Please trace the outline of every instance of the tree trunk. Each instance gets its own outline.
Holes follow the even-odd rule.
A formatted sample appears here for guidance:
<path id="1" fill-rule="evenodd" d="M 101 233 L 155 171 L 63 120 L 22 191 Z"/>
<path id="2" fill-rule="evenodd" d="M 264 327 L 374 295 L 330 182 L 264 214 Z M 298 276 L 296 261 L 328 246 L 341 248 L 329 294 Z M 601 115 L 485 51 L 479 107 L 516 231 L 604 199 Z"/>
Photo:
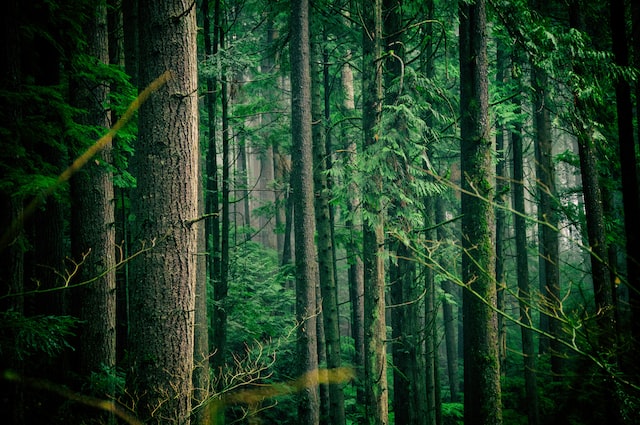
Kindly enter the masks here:
<path id="1" fill-rule="evenodd" d="M 386 362 L 385 278 L 383 253 L 384 249 L 384 224 L 383 207 L 380 203 L 379 196 L 382 188 L 381 175 L 372 175 L 363 190 L 363 204 L 365 215 L 363 226 L 364 303 L 364 307 L 365 411 L 366 421 L 371 425 L 382 425 L 388 423 L 388 394 L 386 370 Z M 382 66 L 381 62 L 382 14 L 382 0 L 362 1 L 363 23 L 363 115 L 362 119 L 364 138 L 364 148 L 363 155 L 366 161 L 367 155 L 377 155 L 379 150 L 377 130 L 382 109 Z"/>
<path id="2" fill-rule="evenodd" d="M 80 335 L 80 374 L 88 378 L 91 373 L 101 373 L 105 368 L 113 373 L 116 361 L 116 337 L 115 230 L 113 176 L 109 168 L 111 160 L 111 144 L 109 143 L 94 160 L 89 162 L 71 179 L 72 201 L 72 249 L 74 258 L 79 259 L 84 254 L 88 254 L 79 272 L 79 281 L 97 280 L 82 288 L 73 295 L 77 303 L 83 325 Z M 110 125 L 108 112 L 105 108 L 108 98 L 108 85 L 79 78 L 73 97 L 73 103 L 84 111 L 80 120 L 82 124 L 107 129 Z M 89 12 L 84 31 L 87 37 L 86 53 L 102 64 L 107 64 L 109 60 L 106 1 L 99 1 Z M 87 131 L 85 140 L 80 141 L 79 149 L 81 154 L 99 136 L 92 131 Z M 106 393 L 99 396 L 109 398 L 114 396 L 115 387 L 111 386 Z"/>
<path id="3" fill-rule="evenodd" d="M 354 183 L 354 178 L 348 178 L 350 195 L 347 206 L 348 212 L 345 222 L 349 235 L 345 248 L 349 262 L 348 274 L 349 296 L 351 307 L 352 336 L 354 340 L 355 355 L 353 360 L 357 378 L 354 382 L 356 389 L 356 405 L 364 407 L 365 399 L 363 384 L 364 380 L 364 328 L 363 324 L 364 318 L 363 302 L 364 286 L 364 270 L 358 238 L 359 229 L 362 224 L 360 216 L 360 195 L 358 185 Z M 351 57 L 351 52 L 347 51 L 341 73 L 342 85 L 344 93 L 343 105 L 347 115 L 353 115 L 355 108 L 353 74 L 350 63 Z M 355 170 L 358 148 L 353 132 L 347 128 L 343 128 L 343 136 L 348 157 L 347 162 L 350 171 Z"/>
<path id="4" fill-rule="evenodd" d="M 305 386 L 299 393 L 298 408 L 298 420 L 300 424 L 310 425 L 319 424 L 319 403 L 317 373 L 318 365 L 316 331 L 316 283 L 318 279 L 317 256 L 314 241 L 315 228 L 314 217 L 314 202 L 311 109 L 310 42 L 309 33 L 309 0 L 294 0 L 291 4 L 291 43 L 290 47 L 292 100 L 291 108 L 292 142 L 292 181 L 294 216 L 296 281 L 297 357 L 297 371 Z"/>
<path id="5" fill-rule="evenodd" d="M 214 303 L 212 320 L 214 324 L 213 329 L 213 341 L 214 353 L 212 357 L 212 368 L 219 374 L 224 374 L 227 352 L 227 312 L 229 308 L 227 304 L 229 272 L 230 234 L 230 174 L 231 166 L 230 153 L 231 131 L 229 123 L 229 104 L 230 100 L 227 67 L 223 64 L 221 68 L 221 102 L 222 176 L 221 180 L 220 251 L 220 266 L 218 279 L 213 281 L 213 295 Z M 225 29 L 223 25 L 225 13 L 222 9 L 218 0 L 215 9 L 216 14 L 214 31 L 218 34 L 219 49 L 225 50 Z M 221 386 L 216 390 L 223 390 Z"/>
<path id="6" fill-rule="evenodd" d="M 447 356 L 447 367 L 450 395 L 450 402 L 454 403 L 458 401 L 459 386 L 458 356 L 457 329 L 457 315 L 454 308 L 455 304 L 455 285 L 450 279 L 446 278 L 442 283 L 442 288 L 445 295 L 442 305 L 444 328 L 445 345 Z M 447 219 L 445 201 L 439 196 L 436 202 L 435 216 L 435 220 L 438 225 L 437 232 L 437 241 L 446 249 L 446 243 L 450 236 L 443 224 Z M 453 266 L 449 258 L 443 256 L 439 260 L 445 270 L 453 270 Z"/>
<path id="7" fill-rule="evenodd" d="M 334 251 L 332 229 L 331 214 L 329 202 L 331 195 L 327 180 L 328 156 L 325 140 L 325 130 L 321 102 L 321 70 L 319 65 L 322 58 L 319 43 L 317 35 L 312 45 L 313 62 L 312 71 L 312 93 L 313 153 L 314 157 L 313 172 L 315 192 L 315 219 L 317 231 L 317 244 L 322 313 L 328 369 L 341 367 L 341 355 L 337 284 L 335 279 L 334 260 Z M 328 423 L 335 425 L 344 425 L 346 422 L 344 406 L 344 396 L 341 383 L 329 384 L 329 398 L 330 402 Z"/>
<path id="8" fill-rule="evenodd" d="M 591 271 L 598 322 L 601 329 L 600 341 L 603 345 L 599 348 L 610 353 L 616 353 L 610 349 L 615 335 L 615 316 L 612 308 L 613 304 L 612 287 L 607 263 L 608 253 L 607 249 L 608 243 L 606 239 L 602 198 L 595 146 L 592 136 L 593 129 L 585 123 L 590 123 L 587 109 L 582 100 L 576 95 L 575 100 L 577 116 L 573 124 L 577 135 L 583 195 L 584 199 L 588 241 L 590 249 Z M 570 13 L 571 27 L 580 30 L 584 30 L 583 18 L 580 6 L 575 1 L 570 4 Z M 573 69 L 580 76 L 584 71 L 578 63 Z"/>
<path id="9" fill-rule="evenodd" d="M 521 326 L 522 348 L 524 363 L 525 393 L 528 425 L 536 425 L 540 424 L 538 399 L 536 358 L 532 327 L 532 313 L 531 309 L 532 299 L 529 284 L 529 279 L 525 198 L 524 155 L 522 136 L 522 125 L 518 120 L 521 113 L 520 95 L 513 101 L 518 103 L 515 107 L 516 120 L 512 125 L 511 137 L 513 156 L 513 172 L 512 197 L 514 214 L 518 292 L 518 297 L 520 313 L 520 319 L 524 326 Z"/>
<path id="10" fill-rule="evenodd" d="M 505 296 L 506 292 L 505 267 L 506 207 L 506 200 L 509 189 L 508 178 L 506 172 L 506 164 L 505 127 L 501 120 L 496 120 L 496 164 L 495 168 L 496 176 L 496 207 L 495 212 L 496 240 L 495 244 L 496 254 L 496 269 L 497 303 L 498 311 L 505 311 Z M 498 314 L 498 331 L 499 359 L 501 374 L 505 375 L 505 370 L 507 351 L 507 332 L 506 321 L 503 316 Z M 506 83 L 505 71 L 508 70 L 508 58 L 506 52 L 506 46 L 498 41 L 497 50 L 496 83 L 499 87 Z"/>
<path id="11" fill-rule="evenodd" d="M 615 83 L 618 131 L 618 139 L 620 160 L 626 246 L 627 283 L 630 289 L 629 294 L 629 300 L 632 318 L 632 338 L 634 342 L 633 353 L 637 353 L 640 348 L 640 219 L 640 200 L 637 171 L 637 157 L 633 134 L 633 109 L 631 101 L 631 90 L 628 82 L 623 77 L 619 77 Z M 612 32 L 613 50 L 617 66 L 629 67 L 628 48 L 627 44 L 625 10 L 625 2 L 621 0 L 610 0 L 611 14 L 610 23 Z M 629 360 L 626 365 L 634 365 L 635 361 Z"/>
<path id="12" fill-rule="evenodd" d="M 538 248 L 539 290 L 548 305 L 558 307 L 557 303 L 560 299 L 559 256 L 559 247 L 556 181 L 556 175 L 552 149 L 551 121 L 549 109 L 550 100 L 547 73 L 535 63 L 535 58 L 532 58 L 532 65 L 531 82 L 533 90 L 533 105 L 535 136 L 536 178 L 537 185 L 536 190 L 538 201 L 538 232 L 539 244 Z M 562 357 L 563 347 L 557 342 L 561 335 L 560 323 L 552 317 L 552 312 L 540 311 L 540 329 L 553 335 L 551 340 L 542 336 L 539 341 L 539 354 L 551 354 L 551 368 L 554 376 L 559 377 L 562 372 Z M 548 14 L 546 0 L 531 0 L 531 6 L 543 16 Z"/>
<path id="13" fill-rule="evenodd" d="M 218 155 L 216 132 L 216 106 L 217 80 L 212 74 L 206 77 L 206 86 L 205 107 L 207 116 L 206 163 L 206 187 L 205 198 L 206 206 L 205 213 L 210 216 L 206 222 L 206 234 L 208 261 L 208 279 L 213 289 L 220 283 L 221 257 L 220 228 L 219 184 Z M 220 12 L 220 0 L 214 0 L 213 25 L 212 30 L 212 19 L 210 13 L 210 0 L 203 0 L 202 6 L 204 43 L 206 60 L 213 61 L 219 51 L 218 23 Z M 216 351 L 215 341 L 217 322 L 217 308 L 212 305 L 210 315 L 211 325 L 210 352 Z M 212 365 L 214 376 L 219 375 L 222 371 L 216 369 L 216 364 Z"/>
<path id="14" fill-rule="evenodd" d="M 438 350 L 438 328 L 437 324 L 438 314 L 438 308 L 436 302 L 436 295 L 435 274 L 432 267 L 427 266 L 424 270 L 425 295 L 424 308 L 424 319 L 422 323 L 414 319 L 411 331 L 413 338 L 409 346 L 418 345 L 415 355 L 421 360 L 416 362 L 414 375 L 415 389 L 414 401 L 415 407 L 414 424 L 435 425 L 439 424 L 441 405 L 438 374 L 439 359 Z M 424 206 L 425 228 L 425 239 L 429 244 L 436 240 L 436 233 L 434 229 L 436 218 L 436 197 L 430 197 L 425 200 Z M 418 287 L 414 285 L 410 300 L 418 300 L 421 294 Z M 420 332 L 420 327 L 424 327 L 424 334 Z M 424 348 L 421 347 L 423 338 L 424 342 Z M 426 380 L 422 377 L 426 374 Z M 424 375 L 421 373 L 424 368 Z"/>
<path id="15" fill-rule="evenodd" d="M 488 97 L 486 35 L 486 13 L 484 0 L 477 0 L 473 5 L 463 1 L 459 1 L 460 35 L 460 85 L 461 137 L 462 205 L 462 279 L 465 286 L 463 294 L 464 328 L 465 425 L 498 425 L 502 423 L 497 317 L 494 309 L 496 304 L 494 233 L 494 213 L 490 201 L 493 197 L 493 176 L 491 164 L 492 156 L 488 122 Z"/>
<path id="16" fill-rule="evenodd" d="M 192 408 L 193 412 L 192 420 L 195 425 L 207 425 L 211 424 L 210 411 L 206 403 L 210 395 L 209 390 L 210 382 L 209 343 L 208 298 L 207 257 L 202 254 L 207 252 L 206 221 L 200 221 L 196 224 L 198 249 L 197 264 L 197 276 L 195 289 L 194 342 L 194 358 Z M 203 215 L 205 206 L 204 197 L 204 188 L 202 184 L 198 186 L 199 215 Z M 200 161 L 201 167 L 207 160 L 206 156 Z"/>
<path id="17" fill-rule="evenodd" d="M 196 27 L 194 3 L 140 0 L 140 21 L 146 24 L 140 27 L 140 83 L 144 86 L 167 71 L 171 72 L 170 80 L 149 98 L 139 111 L 139 138 L 133 165 L 137 179 L 137 189 L 132 199 L 132 208 L 137 224 L 136 239 L 155 245 L 153 249 L 138 256 L 132 262 L 131 303 L 131 337 L 129 342 L 132 367 L 128 377 L 128 394 L 134 395 L 138 416 L 147 423 L 164 424 L 188 424 L 190 419 L 192 385 L 195 289 L 197 249 L 197 232 L 193 222 L 198 213 L 199 159 L 197 81 Z"/>

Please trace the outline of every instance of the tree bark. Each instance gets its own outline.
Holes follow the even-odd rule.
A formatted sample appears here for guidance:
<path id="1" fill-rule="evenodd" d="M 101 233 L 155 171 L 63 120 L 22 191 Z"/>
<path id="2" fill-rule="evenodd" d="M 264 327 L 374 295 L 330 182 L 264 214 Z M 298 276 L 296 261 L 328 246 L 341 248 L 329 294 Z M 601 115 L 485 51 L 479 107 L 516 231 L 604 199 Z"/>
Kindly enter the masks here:
<path id="1" fill-rule="evenodd" d="M 72 208 L 72 250 L 75 258 L 80 259 L 83 254 L 88 254 L 79 272 L 79 281 L 98 279 L 75 292 L 74 297 L 83 325 L 80 334 L 80 374 L 87 378 L 93 373 L 115 373 L 116 355 L 116 334 L 115 229 L 113 176 L 109 168 L 111 164 L 111 144 L 109 143 L 94 160 L 86 164 L 71 180 Z M 107 129 L 110 125 L 108 110 L 104 106 L 108 100 L 108 83 L 81 78 L 77 80 L 72 102 L 84 111 L 80 119 L 82 124 Z M 83 29 L 87 37 L 86 51 L 80 53 L 94 57 L 97 64 L 108 65 L 109 59 L 106 1 L 99 1 L 88 12 L 88 18 Z M 87 130 L 85 140 L 78 141 L 80 153 L 90 146 L 99 135 Z M 110 398 L 114 397 L 115 387 L 111 385 L 101 397 Z"/>
<path id="2" fill-rule="evenodd" d="M 145 86 L 167 71 L 171 72 L 171 79 L 143 104 L 139 112 L 139 137 L 133 164 L 137 179 L 137 188 L 132 200 L 132 210 L 136 218 L 137 230 L 136 239 L 156 246 L 132 260 L 130 353 L 132 365 L 128 377 L 128 393 L 133 395 L 138 416 L 147 423 L 164 424 L 188 424 L 190 419 L 192 386 L 195 286 L 197 271 L 197 233 L 193 221 L 198 215 L 199 155 L 197 85 L 196 26 L 194 3 L 171 0 L 157 1 L 140 0 L 140 21 L 146 24 L 140 27 L 140 84 Z"/>
<path id="3" fill-rule="evenodd" d="M 291 4 L 291 43 L 290 47 L 292 99 L 291 109 L 292 137 L 292 181 L 294 217 L 296 281 L 297 357 L 297 370 L 300 378 L 304 380 L 304 389 L 300 391 L 298 403 L 298 420 L 300 424 L 309 425 L 319 424 L 319 402 L 317 372 L 318 367 L 316 329 L 316 284 L 318 280 L 317 256 L 314 241 L 315 228 L 314 215 L 313 159 L 312 152 L 310 48 L 309 23 L 309 0 L 294 0 Z"/>
<path id="4" fill-rule="evenodd" d="M 464 416 L 466 425 L 498 425 L 502 423 L 497 317 L 495 310 L 496 301 L 494 233 L 494 213 L 490 201 L 493 197 L 493 182 L 491 143 L 489 139 L 488 106 L 486 10 L 484 0 L 477 0 L 473 5 L 463 1 L 459 1 L 460 35 L 460 73 L 461 93 L 460 100 L 461 122 L 462 215 L 462 277 L 465 287 L 463 292 L 465 405 Z"/>

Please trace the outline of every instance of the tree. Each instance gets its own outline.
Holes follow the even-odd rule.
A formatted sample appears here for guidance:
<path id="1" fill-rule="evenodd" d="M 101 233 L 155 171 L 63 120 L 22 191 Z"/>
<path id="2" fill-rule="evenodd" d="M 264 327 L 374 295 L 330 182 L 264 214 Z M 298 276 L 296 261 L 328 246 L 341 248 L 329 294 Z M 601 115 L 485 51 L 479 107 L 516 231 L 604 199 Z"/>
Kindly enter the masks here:
<path id="1" fill-rule="evenodd" d="M 462 280 L 465 286 L 463 294 L 464 340 L 465 424 L 502 424 L 497 318 L 496 312 L 495 255 L 493 243 L 494 219 L 493 208 L 490 202 L 493 196 L 491 161 L 491 143 L 489 139 L 486 34 L 486 13 L 484 0 L 478 0 L 472 4 L 463 1 L 459 1 L 460 39 L 460 104 L 461 122 L 462 222 Z"/>
<path id="2" fill-rule="evenodd" d="M 334 247 L 332 227 L 332 216 L 329 203 L 330 199 L 330 190 L 328 184 L 327 173 L 329 160 L 325 142 L 326 132 L 322 111 L 321 95 L 322 75 L 320 65 L 322 61 L 320 38 L 317 34 L 312 41 L 312 122 L 315 123 L 312 130 L 313 140 L 313 170 L 315 201 L 314 209 L 317 232 L 317 241 L 319 276 L 319 285 L 320 289 L 327 362 L 327 367 L 331 369 L 341 367 L 341 355 L 337 285 L 334 264 Z M 344 396 L 341 383 L 329 384 L 329 414 L 328 423 L 338 425 L 345 425 Z"/>
<path id="3" fill-rule="evenodd" d="M 133 164 L 137 179 L 137 188 L 131 200 L 137 226 L 136 238 L 148 244 L 155 243 L 155 248 L 140 255 L 132 263 L 132 276 L 130 297 L 131 315 L 130 351 L 131 369 L 127 376 L 129 392 L 134 398 L 136 410 L 140 418 L 150 423 L 188 424 L 191 410 L 192 371 L 193 367 L 194 295 L 197 270 L 197 231 L 194 225 L 198 212 L 199 162 L 195 4 L 175 1 L 150 1 L 140 0 L 140 22 L 147 23 L 140 28 L 140 56 L 139 77 L 141 86 L 145 86 L 163 73 L 170 72 L 171 76 L 166 86 L 158 90 L 139 110 L 139 136 Z"/>
<path id="4" fill-rule="evenodd" d="M 512 122 L 511 141 L 513 156 L 513 172 L 512 197 L 514 217 L 518 290 L 517 294 L 520 312 L 520 319 L 525 326 L 521 326 L 522 351 L 524 359 L 524 372 L 528 419 L 529 425 L 536 425 L 540 424 L 538 398 L 536 356 L 534 342 L 532 312 L 532 298 L 529 286 L 529 267 L 527 247 L 527 229 L 525 203 L 525 194 L 524 152 L 521 121 Z M 516 119 L 520 120 L 521 108 L 520 103 L 521 99 L 519 95 L 514 98 Z"/>
<path id="5" fill-rule="evenodd" d="M 92 373 L 99 373 L 104 370 L 113 375 L 116 362 L 116 305 L 115 256 L 114 197 L 113 176 L 111 170 L 111 142 L 96 157 L 72 178 L 72 241 L 74 257 L 79 259 L 86 255 L 78 277 L 83 282 L 99 277 L 96 281 L 80 289 L 75 295 L 74 303 L 78 306 L 80 319 L 84 323 L 80 339 L 80 374 L 86 378 Z M 84 111 L 79 121 L 89 129 L 84 135 L 85 139 L 77 142 L 82 153 L 100 135 L 95 129 L 103 130 L 110 126 L 109 111 L 105 108 L 108 98 L 108 85 L 97 77 L 74 78 L 75 86 L 73 103 Z M 78 75 L 91 75 L 91 70 L 82 69 L 87 60 L 94 67 L 106 66 L 109 61 L 106 1 L 101 1 L 88 10 L 87 20 L 83 26 L 87 37 L 86 50 L 75 57 Z M 110 387 L 107 394 L 99 394 L 104 397 L 113 397 L 115 388 Z"/>
<path id="6" fill-rule="evenodd" d="M 559 246 L 556 178 L 555 165 L 553 159 L 550 110 L 551 98 L 548 76 L 536 57 L 531 56 L 531 84 L 532 88 L 535 137 L 536 179 L 536 189 L 538 204 L 537 214 L 538 220 L 538 236 L 540 241 L 538 247 L 539 289 L 551 306 L 555 306 L 560 297 L 559 264 Z M 562 369 L 561 353 L 562 349 L 557 340 L 561 337 L 560 323 L 544 311 L 540 315 L 540 329 L 551 334 L 554 338 L 541 337 L 539 345 L 540 353 L 549 353 L 551 357 L 551 364 L 552 370 L 558 377 Z M 548 14 L 546 2 L 542 1 L 532 1 L 531 8 L 543 18 Z"/>
<path id="7" fill-rule="evenodd" d="M 384 208 L 380 201 L 380 195 L 382 188 L 382 179 L 377 170 L 373 168 L 367 172 L 373 172 L 362 191 L 364 220 L 363 229 L 364 302 L 365 417 L 370 425 L 379 425 L 386 424 L 388 420 L 388 394 L 386 370 L 386 330 L 385 307 L 384 238 Z M 362 77 L 363 111 L 362 120 L 364 143 L 363 155 L 365 161 L 369 158 L 375 158 L 379 150 L 379 140 L 378 129 L 383 103 L 382 88 L 381 40 L 382 36 L 382 0 L 364 1 L 361 4 L 364 28 L 362 33 L 363 57 Z"/>
<path id="8" fill-rule="evenodd" d="M 294 215 L 296 286 L 297 354 L 297 372 L 304 380 L 304 387 L 300 392 L 298 408 L 298 423 L 311 425 L 319 423 L 319 408 L 317 372 L 318 366 L 316 328 L 316 283 L 318 279 L 317 256 L 314 241 L 315 228 L 314 215 L 313 157 L 312 150 L 313 146 L 311 122 L 311 87 L 309 21 L 309 0 L 296 0 L 291 3 L 291 43 L 290 47 L 292 96 L 291 105 L 292 161 L 292 191 Z"/>
<path id="9" fill-rule="evenodd" d="M 638 319 L 640 315 L 640 221 L 636 219 L 640 214 L 640 195 L 638 186 L 636 146 L 634 142 L 633 131 L 633 110 L 631 100 L 631 89 L 625 77 L 619 76 L 614 82 L 615 86 L 618 132 L 618 142 L 620 159 L 626 245 L 626 259 L 627 277 L 632 318 L 632 336 L 634 343 L 632 350 L 636 351 L 640 346 L 640 327 Z M 610 0 L 610 22 L 612 37 L 612 45 L 615 58 L 615 64 L 621 67 L 629 67 L 629 56 L 627 44 L 625 10 L 624 2 L 619 0 Z M 636 49 L 639 44 L 636 40 Z"/>

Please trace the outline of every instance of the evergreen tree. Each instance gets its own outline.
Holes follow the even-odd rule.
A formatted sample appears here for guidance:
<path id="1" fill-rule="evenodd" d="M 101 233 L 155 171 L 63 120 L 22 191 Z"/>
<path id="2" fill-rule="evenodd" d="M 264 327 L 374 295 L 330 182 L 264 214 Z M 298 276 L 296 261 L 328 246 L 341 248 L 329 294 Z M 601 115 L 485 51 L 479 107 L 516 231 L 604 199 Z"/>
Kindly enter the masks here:
<path id="1" fill-rule="evenodd" d="M 130 353 L 131 369 L 127 376 L 129 393 L 134 397 L 136 411 L 141 418 L 149 423 L 163 423 L 188 424 L 191 412 L 192 371 L 193 365 L 195 281 L 197 274 L 197 232 L 194 223 L 198 213 L 199 160 L 195 4 L 171 1 L 140 1 L 140 22 L 147 23 L 140 27 L 139 78 L 141 85 L 145 86 L 165 72 L 171 72 L 167 86 L 161 88 L 140 108 L 139 133 L 134 166 L 137 188 L 132 199 L 132 210 L 138 226 L 134 238 L 156 246 L 135 258 L 132 264 L 130 303 L 131 312 Z"/>
<path id="2" fill-rule="evenodd" d="M 292 192 L 294 211 L 296 284 L 297 356 L 297 371 L 304 383 L 299 395 L 298 414 L 298 423 L 313 425 L 319 423 L 318 365 L 316 325 L 316 283 L 318 279 L 317 256 L 314 241 L 315 228 L 314 215 L 314 200 L 311 113 L 310 39 L 309 34 L 309 0 L 294 0 L 291 5 L 291 83 L 293 88 L 291 109 L 292 155 Z"/>
<path id="3" fill-rule="evenodd" d="M 495 310 L 496 297 L 495 274 L 495 253 L 493 243 L 493 208 L 489 202 L 493 196 L 493 179 L 491 167 L 491 147 L 488 122 L 487 38 L 485 1 L 479 0 L 472 4 L 463 1 L 459 2 L 460 36 L 460 102 L 461 124 L 462 220 L 462 281 L 465 286 L 463 291 L 464 339 L 465 425 L 502 424 L 497 318 Z"/>

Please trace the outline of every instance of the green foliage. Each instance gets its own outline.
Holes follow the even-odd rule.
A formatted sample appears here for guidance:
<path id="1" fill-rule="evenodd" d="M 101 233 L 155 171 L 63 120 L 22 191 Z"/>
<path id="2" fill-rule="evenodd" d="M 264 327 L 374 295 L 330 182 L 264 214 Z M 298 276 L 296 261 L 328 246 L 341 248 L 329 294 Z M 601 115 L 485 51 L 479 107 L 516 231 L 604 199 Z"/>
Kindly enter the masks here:
<path id="1" fill-rule="evenodd" d="M 69 341 L 74 335 L 74 329 L 78 324 L 78 319 L 70 316 L 37 316 L 27 317 L 15 311 L 0 312 L 0 357 L 13 356 L 21 361 L 41 355 L 53 358 L 65 351 L 73 349 Z"/>
<path id="2" fill-rule="evenodd" d="M 292 289 L 286 287 L 285 283 L 292 278 L 289 269 L 280 269 L 276 253 L 263 247 L 257 243 L 249 242 L 239 246 L 232 252 L 228 298 L 225 302 L 228 315 L 228 325 L 229 347 L 231 351 L 243 352 L 246 344 L 250 344 L 255 340 L 266 342 L 285 337 L 294 326 L 293 315 L 295 298 Z"/>
<path id="3" fill-rule="evenodd" d="M 464 405 L 461 403 L 442 403 L 441 409 L 442 413 L 442 421 L 443 425 L 464 425 Z"/>
<path id="4" fill-rule="evenodd" d="M 123 370 L 103 365 L 100 370 L 91 372 L 87 386 L 88 387 L 85 392 L 98 396 L 102 396 L 106 394 L 113 396 L 114 395 L 120 395 L 124 393 L 126 375 Z"/>

